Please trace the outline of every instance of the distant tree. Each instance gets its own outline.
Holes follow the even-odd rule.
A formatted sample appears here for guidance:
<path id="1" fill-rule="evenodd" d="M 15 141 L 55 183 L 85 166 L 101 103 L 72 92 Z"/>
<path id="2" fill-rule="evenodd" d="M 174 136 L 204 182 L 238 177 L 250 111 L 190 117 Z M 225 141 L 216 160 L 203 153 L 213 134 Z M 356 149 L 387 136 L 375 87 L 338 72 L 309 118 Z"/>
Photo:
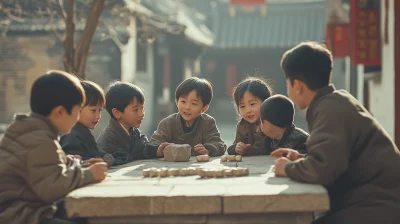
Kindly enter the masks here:
<path id="1" fill-rule="evenodd" d="M 23 23 L 29 19 L 42 18 L 51 26 L 50 31 L 54 33 L 57 38 L 63 46 L 64 50 L 63 64 L 66 71 L 76 74 L 82 78 L 85 78 L 85 72 L 87 59 L 90 50 L 93 37 L 100 20 L 100 17 L 105 7 L 106 0 L 20 0 L 0 0 L 0 24 L 2 28 L 2 36 L 5 37 L 10 26 L 14 23 Z M 90 11 L 77 15 L 76 6 L 77 3 L 90 6 Z M 61 34 L 56 28 L 56 24 L 60 22 L 64 24 L 64 32 Z M 84 24 L 82 32 L 77 36 L 76 22 L 80 24 Z M 117 1 L 106 1 L 113 4 Z"/>

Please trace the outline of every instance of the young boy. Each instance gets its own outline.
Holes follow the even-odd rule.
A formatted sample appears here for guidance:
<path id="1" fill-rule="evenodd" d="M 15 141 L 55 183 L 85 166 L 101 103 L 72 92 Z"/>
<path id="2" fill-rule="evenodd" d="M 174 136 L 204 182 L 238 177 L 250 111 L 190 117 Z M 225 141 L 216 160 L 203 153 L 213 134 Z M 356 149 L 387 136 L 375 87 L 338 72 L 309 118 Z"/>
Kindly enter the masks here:
<path id="1" fill-rule="evenodd" d="M 58 209 L 54 203 L 73 190 L 91 183 L 102 181 L 106 177 L 107 165 L 103 162 L 95 163 L 86 168 L 81 168 L 77 165 L 73 168 L 68 166 L 69 161 L 58 142 L 59 134 L 68 134 L 77 121 L 80 113 L 81 105 L 85 100 L 85 93 L 77 78 L 64 72 L 55 70 L 46 73 L 35 81 L 31 89 L 30 103 L 32 114 L 17 114 L 14 121 L 10 125 L 0 143 L 0 177 L 2 184 L 0 184 L 0 223 L 16 224 L 35 223 L 64 223 L 54 216 L 57 210 L 57 214 L 61 214 L 62 203 Z"/>
<path id="2" fill-rule="evenodd" d="M 97 158 L 101 157 L 107 164 L 109 166 L 113 165 L 114 157 L 110 154 L 106 153 L 98 148 L 97 144 L 92 134 L 89 129 L 94 129 L 99 121 L 101 117 L 101 110 L 105 103 L 105 99 L 104 92 L 100 86 L 93 82 L 87 81 L 82 81 L 81 84 L 82 85 L 86 95 L 86 101 L 84 106 L 80 112 L 80 116 L 79 120 L 75 126 L 74 126 L 69 134 L 62 136 L 60 142 L 63 149 L 66 154 L 79 155 L 81 156 L 83 160 L 88 160 L 92 158 Z"/>
<path id="3" fill-rule="evenodd" d="M 261 105 L 260 109 L 261 129 L 266 136 L 265 141 L 265 154 L 269 155 L 273 151 L 279 148 L 291 148 L 301 153 L 306 153 L 306 147 L 305 143 L 307 139 L 308 135 L 304 130 L 297 128 L 294 124 L 294 105 L 292 101 L 288 98 L 282 95 L 277 94 L 265 100 Z"/>
<path id="4" fill-rule="evenodd" d="M 287 176 L 295 180 L 307 183 L 324 185 L 327 189 L 330 197 L 330 211 L 324 216 L 317 219 L 315 223 L 341 224 L 360 223 L 366 224 L 373 223 L 398 223 L 400 219 L 400 152 L 385 130 L 358 101 L 345 90 L 337 90 L 330 82 L 333 64 L 331 53 L 322 45 L 314 42 L 302 43 L 286 52 L 283 56 L 281 64 L 286 80 L 288 94 L 300 109 L 308 108 L 307 117 L 310 133 L 307 143 L 307 155 L 305 156 L 291 149 L 279 149 L 270 154 L 279 158 L 275 162 L 275 173 L 279 176 Z M 289 159 L 285 157 L 289 152 L 293 156 Z"/>
<path id="5" fill-rule="evenodd" d="M 166 146 L 171 143 L 180 144 L 189 144 L 192 148 L 191 156 L 203 155 L 207 154 L 211 156 L 219 156 L 225 154 L 226 146 L 221 138 L 214 118 L 204 113 L 208 110 L 213 94 L 212 84 L 206 80 L 194 77 L 184 80 L 177 88 L 175 94 L 176 104 L 178 108 L 178 113 L 173 114 L 162 120 L 157 129 L 152 136 L 151 141 L 160 144 L 159 148 L 157 152 L 159 156 L 163 156 L 163 151 Z"/>
<path id="6" fill-rule="evenodd" d="M 145 115 L 144 110 L 144 106 L 145 100 L 144 95 L 140 88 L 130 83 L 122 82 L 116 82 L 111 84 L 106 94 L 106 111 L 110 114 L 111 118 L 108 125 L 99 136 L 97 140 L 99 147 L 114 157 L 114 165 L 124 164 L 134 160 L 151 158 L 156 157 L 156 152 L 159 145 L 151 144 L 146 136 L 141 134 L 138 128 L 140 127 Z"/>

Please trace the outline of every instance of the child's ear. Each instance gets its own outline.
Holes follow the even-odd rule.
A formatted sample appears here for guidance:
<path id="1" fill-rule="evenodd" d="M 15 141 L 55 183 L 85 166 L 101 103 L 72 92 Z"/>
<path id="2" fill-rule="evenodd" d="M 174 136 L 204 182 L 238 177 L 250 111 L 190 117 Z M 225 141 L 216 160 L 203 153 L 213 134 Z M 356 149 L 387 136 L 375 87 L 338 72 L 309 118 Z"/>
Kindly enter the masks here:
<path id="1" fill-rule="evenodd" d="M 202 112 L 202 113 L 206 112 L 209 108 L 209 105 L 205 105 L 204 107 L 203 105 Z"/>
<path id="2" fill-rule="evenodd" d="M 121 117 L 121 113 L 118 109 L 114 108 L 113 107 L 112 112 L 113 116 L 117 119 L 120 119 Z"/>
<path id="3" fill-rule="evenodd" d="M 61 117 L 67 112 L 65 108 L 63 106 L 59 105 L 60 106 L 55 107 L 52 111 L 51 113 L 55 116 L 57 117 Z"/>
<path id="4" fill-rule="evenodd" d="M 178 106 L 178 100 L 175 100 L 176 106 Z"/>
<path id="5" fill-rule="evenodd" d="M 302 81 L 295 79 L 293 83 L 293 87 L 297 95 L 301 94 L 303 92 L 304 84 Z"/>

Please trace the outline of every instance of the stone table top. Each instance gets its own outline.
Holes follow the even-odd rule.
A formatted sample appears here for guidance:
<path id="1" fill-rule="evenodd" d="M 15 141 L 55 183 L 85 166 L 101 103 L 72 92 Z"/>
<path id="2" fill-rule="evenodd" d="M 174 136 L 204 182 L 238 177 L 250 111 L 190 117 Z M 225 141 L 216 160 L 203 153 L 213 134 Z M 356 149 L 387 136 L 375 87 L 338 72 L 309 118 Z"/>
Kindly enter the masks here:
<path id="1" fill-rule="evenodd" d="M 66 206 L 67 214 L 71 217 L 99 217 L 122 216 L 153 215 L 181 215 L 263 213 L 288 212 L 286 213 L 325 211 L 329 210 L 329 199 L 326 189 L 321 186 L 301 183 L 282 177 L 275 177 L 273 170 L 273 163 L 274 159 L 268 156 L 243 157 L 243 162 L 221 162 L 219 157 L 211 157 L 209 162 L 197 162 L 195 157 L 191 157 L 190 162 L 167 162 L 162 159 L 140 160 L 123 165 L 111 168 L 107 177 L 103 182 L 91 185 L 75 190 L 66 196 Z M 249 169 L 249 176 L 225 178 L 211 178 L 203 179 L 198 176 L 172 177 L 160 178 L 162 177 L 146 178 L 142 177 L 142 169 L 154 167 L 159 168 L 185 168 L 190 167 L 213 168 L 221 168 L 225 166 L 234 167 L 245 167 Z"/>

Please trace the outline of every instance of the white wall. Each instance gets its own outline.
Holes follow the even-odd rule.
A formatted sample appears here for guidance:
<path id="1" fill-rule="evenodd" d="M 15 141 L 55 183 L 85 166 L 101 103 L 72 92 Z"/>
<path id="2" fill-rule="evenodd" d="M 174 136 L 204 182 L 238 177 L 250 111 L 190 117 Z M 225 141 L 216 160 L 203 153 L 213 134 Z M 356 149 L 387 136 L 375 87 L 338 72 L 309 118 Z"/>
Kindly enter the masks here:
<path id="1" fill-rule="evenodd" d="M 395 116 L 394 99 L 395 95 L 394 90 L 395 86 L 394 84 L 395 80 L 394 51 L 395 47 L 394 40 L 395 42 L 394 35 L 395 30 L 394 21 L 394 0 L 389 0 L 389 21 L 388 25 L 389 39 L 388 44 L 385 44 L 383 40 L 384 28 L 384 18 L 385 14 L 384 9 L 385 9 L 384 2 L 386 1 L 381 1 L 381 26 L 382 48 L 382 75 L 380 80 L 376 81 L 373 80 L 369 81 L 370 95 L 370 110 L 373 115 L 380 123 L 386 130 L 393 139 L 394 135 L 395 123 L 394 125 Z"/>
<path id="2" fill-rule="evenodd" d="M 153 99 L 154 97 L 154 56 L 153 45 L 147 45 L 147 71 L 137 71 L 136 76 L 136 80 L 135 78 L 134 84 L 138 86 L 143 90 L 145 97 L 145 118 L 140 128 L 141 132 L 149 136 L 156 130 L 151 130 L 153 119 L 154 111 L 154 107 L 155 103 Z"/>

